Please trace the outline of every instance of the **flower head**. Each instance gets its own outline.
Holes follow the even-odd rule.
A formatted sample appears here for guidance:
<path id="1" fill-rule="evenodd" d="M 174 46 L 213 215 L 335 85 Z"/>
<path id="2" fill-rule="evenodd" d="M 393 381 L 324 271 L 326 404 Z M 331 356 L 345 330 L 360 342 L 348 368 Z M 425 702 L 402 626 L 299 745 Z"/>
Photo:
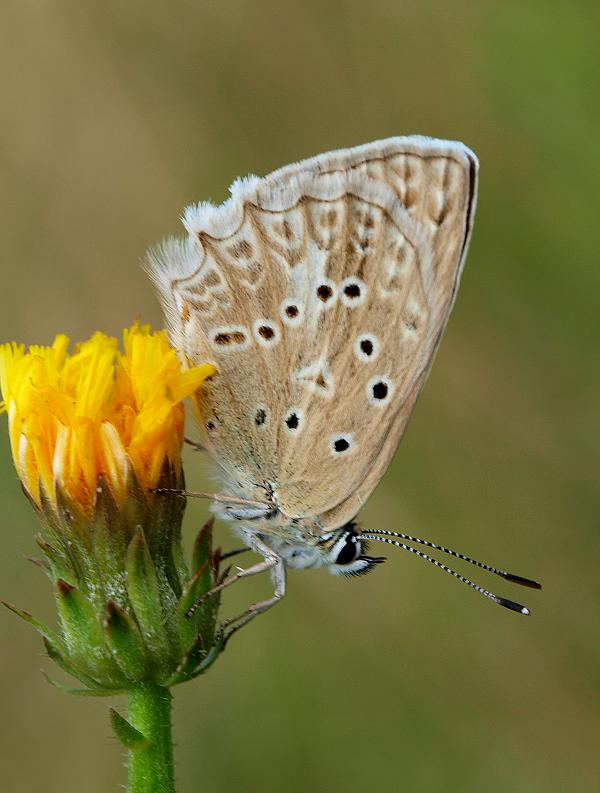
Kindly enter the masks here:
<path id="1" fill-rule="evenodd" d="M 11 607 L 43 634 L 49 655 L 96 694 L 111 694 L 146 680 L 170 686 L 201 674 L 223 648 L 216 627 L 218 595 L 189 615 L 190 607 L 218 581 L 218 555 L 211 550 L 211 524 L 207 524 L 198 535 L 190 567 L 185 563 L 180 531 L 186 500 L 173 493 L 149 494 L 151 487 L 181 488 L 183 481 L 181 464 L 184 418 L 183 398 L 196 392 L 216 370 L 210 363 L 185 370 L 163 332 L 151 333 L 148 327 L 136 324 L 124 332 L 124 352 L 119 351 L 116 339 L 97 333 L 68 353 L 68 338 L 60 334 L 49 347 L 8 344 L 0 346 L 0 383 L 3 399 L 0 408 L 8 413 L 10 441 L 17 472 L 42 521 L 45 535 L 37 538 L 46 560 L 40 562 L 54 583 L 60 628 L 58 635 L 22 611 Z"/>
<path id="2" fill-rule="evenodd" d="M 149 327 L 137 324 L 124 331 L 124 352 L 119 352 L 116 339 L 97 333 L 68 353 L 68 337 L 59 334 L 50 347 L 7 344 L 0 346 L 0 385 L 4 401 L 0 405 L 8 413 L 11 448 L 19 477 L 34 502 L 40 507 L 43 496 L 56 508 L 58 488 L 84 512 L 89 514 L 93 507 L 98 479 L 101 475 L 108 483 L 117 502 L 125 499 L 127 483 L 132 472 L 144 490 L 156 486 L 165 463 L 180 472 L 184 417 L 183 399 L 197 390 L 205 379 L 215 373 L 215 368 L 207 363 L 184 371 L 164 332 L 151 333 Z"/>

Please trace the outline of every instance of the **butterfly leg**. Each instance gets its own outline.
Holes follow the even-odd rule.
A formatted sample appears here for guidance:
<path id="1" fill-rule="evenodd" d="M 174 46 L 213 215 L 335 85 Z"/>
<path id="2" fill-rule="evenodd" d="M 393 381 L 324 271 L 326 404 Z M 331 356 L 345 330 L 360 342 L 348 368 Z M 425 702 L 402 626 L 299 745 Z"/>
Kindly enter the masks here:
<path id="1" fill-rule="evenodd" d="M 282 557 L 277 557 L 275 563 L 271 568 L 271 573 L 274 586 L 274 592 L 272 597 L 253 604 L 236 616 L 223 622 L 220 627 L 222 631 L 225 631 L 224 639 L 225 643 L 230 639 L 232 635 L 247 624 L 258 615 L 266 611 L 277 603 L 285 595 L 286 588 L 285 566 Z M 256 549 L 259 550 L 255 541 L 252 542 Z M 268 551 L 272 554 L 269 548 Z"/>
<path id="2" fill-rule="evenodd" d="M 187 613 L 188 617 L 192 616 L 199 607 L 209 598 L 242 579 L 271 570 L 275 585 L 274 603 L 285 594 L 285 573 L 283 560 L 267 546 L 256 537 L 248 538 L 252 549 L 263 556 L 263 561 L 244 569 L 238 568 L 235 574 L 227 578 L 200 597 L 190 608 Z M 274 604 L 270 603 L 263 610 Z M 281 588 L 281 594 L 278 593 Z M 254 604 L 258 606 L 263 604 Z"/>
<path id="3" fill-rule="evenodd" d="M 223 553 L 219 558 L 220 563 L 224 560 L 243 553 L 247 552 L 252 549 L 248 547 L 243 548 L 239 548 Z"/>

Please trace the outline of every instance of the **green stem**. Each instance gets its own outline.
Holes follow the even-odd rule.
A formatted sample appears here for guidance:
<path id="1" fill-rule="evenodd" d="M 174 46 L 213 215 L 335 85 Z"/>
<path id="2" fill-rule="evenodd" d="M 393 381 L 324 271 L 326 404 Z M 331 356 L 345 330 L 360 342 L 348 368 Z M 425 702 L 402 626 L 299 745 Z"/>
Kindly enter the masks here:
<path id="1" fill-rule="evenodd" d="M 147 746 L 128 750 L 128 793 L 175 793 L 172 733 L 171 726 L 171 695 L 169 689 L 150 683 L 144 683 L 128 692 L 128 713 L 129 721 L 147 740 Z"/>

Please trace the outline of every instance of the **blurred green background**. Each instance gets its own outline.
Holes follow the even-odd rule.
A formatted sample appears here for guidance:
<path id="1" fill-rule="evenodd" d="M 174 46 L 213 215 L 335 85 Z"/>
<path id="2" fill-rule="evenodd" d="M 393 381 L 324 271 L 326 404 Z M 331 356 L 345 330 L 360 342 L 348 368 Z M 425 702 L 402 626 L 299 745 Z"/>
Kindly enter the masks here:
<path id="1" fill-rule="evenodd" d="M 500 584 L 496 589 L 531 605 L 529 620 L 503 610 L 400 551 L 372 576 L 345 583 L 320 571 L 291 573 L 285 601 L 238 636 L 209 675 L 176 691 L 175 727 L 180 792 L 413 791 L 417 793 L 597 793 L 600 788 L 599 638 L 598 343 L 600 273 L 597 252 L 598 165 L 598 6 L 587 2 L 354 2 L 175 1 L 171 3 L 4 0 L 0 14 L 0 218 L 2 261 L 0 339 L 47 343 L 59 329 L 81 339 L 97 329 L 115 333 L 138 316 L 160 326 L 159 308 L 139 264 L 145 249 L 163 235 L 179 231 L 178 215 L 187 203 L 201 199 L 222 200 L 233 177 L 250 172 L 262 174 L 288 162 L 323 151 L 397 134 L 420 133 L 463 140 L 479 154 L 482 168 L 478 217 L 463 286 L 433 371 L 396 459 L 362 515 L 363 525 L 395 528 L 425 536 L 545 582 L 542 594 Z M 38 669 L 51 667 L 36 636 L 6 611 L 0 615 L 0 789 L 11 793 L 116 791 L 124 781 L 121 752 L 109 729 L 106 701 L 73 700 L 46 685 Z M 50 620 L 53 606 L 42 575 L 21 557 L 34 552 L 35 518 L 17 486 L 2 425 L 0 465 L 0 595 Z M 252 581 L 231 590 L 225 604 L 231 611 L 268 590 L 268 581 Z M 199 488 L 209 481 L 197 455 L 187 459 L 188 480 Z M 195 503 L 186 517 L 189 538 L 205 514 L 205 505 Z M 227 548 L 236 545 L 222 525 L 218 534 Z"/>

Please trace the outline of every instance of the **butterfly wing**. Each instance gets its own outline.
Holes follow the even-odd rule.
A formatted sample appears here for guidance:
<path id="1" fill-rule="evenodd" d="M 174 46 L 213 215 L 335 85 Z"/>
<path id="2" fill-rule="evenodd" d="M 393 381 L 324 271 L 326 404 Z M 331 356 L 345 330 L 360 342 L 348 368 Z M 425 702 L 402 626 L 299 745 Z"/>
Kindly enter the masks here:
<path id="1" fill-rule="evenodd" d="M 258 499 L 265 488 L 273 491 L 281 510 L 293 517 L 319 516 L 324 529 L 335 528 L 353 518 L 381 478 L 401 438 L 431 364 L 455 296 L 470 235 L 475 207 L 478 161 L 463 144 L 418 137 L 386 140 L 322 155 L 279 170 L 263 179 L 253 177 L 233 183 L 230 199 L 222 205 L 203 204 L 187 209 L 184 220 L 189 236 L 187 241 L 169 241 L 151 255 L 149 269 L 164 304 L 172 341 L 191 363 L 212 360 L 219 371 L 202 397 L 202 441 L 223 470 L 232 489 Z"/>

